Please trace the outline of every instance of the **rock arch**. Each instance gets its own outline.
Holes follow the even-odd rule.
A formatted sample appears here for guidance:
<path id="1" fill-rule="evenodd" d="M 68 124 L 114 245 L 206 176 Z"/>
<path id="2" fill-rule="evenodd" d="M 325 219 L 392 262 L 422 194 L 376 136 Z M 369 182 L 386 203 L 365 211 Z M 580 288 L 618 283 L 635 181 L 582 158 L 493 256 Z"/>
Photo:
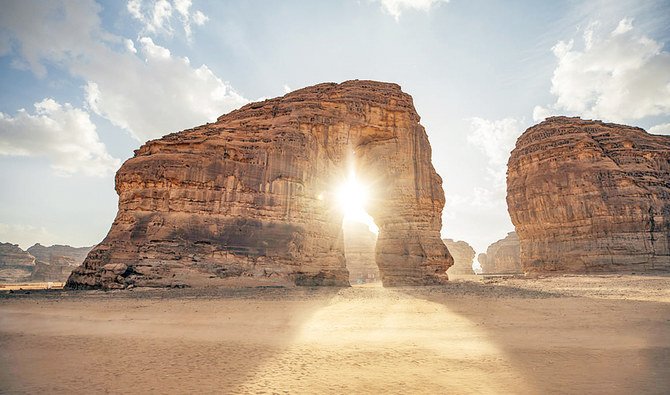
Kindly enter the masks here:
<path id="1" fill-rule="evenodd" d="M 282 97 L 250 104 L 223 116 L 215 122 L 150 141 L 137 150 L 134 157 L 125 162 L 115 177 L 120 209 L 108 234 L 69 278 L 67 286 L 75 288 L 119 288 L 129 286 L 225 285 L 233 280 L 256 284 L 284 282 L 299 285 L 348 285 L 342 238 L 342 216 L 333 203 L 333 187 L 353 164 L 359 177 L 370 185 L 374 197 L 367 209 L 380 229 L 375 256 L 384 286 L 439 284 L 447 280 L 446 271 L 453 261 L 440 236 L 443 202 L 442 180 L 432 166 L 430 145 L 410 97 L 395 84 L 356 80 L 339 84 L 325 83 L 295 91 Z"/>

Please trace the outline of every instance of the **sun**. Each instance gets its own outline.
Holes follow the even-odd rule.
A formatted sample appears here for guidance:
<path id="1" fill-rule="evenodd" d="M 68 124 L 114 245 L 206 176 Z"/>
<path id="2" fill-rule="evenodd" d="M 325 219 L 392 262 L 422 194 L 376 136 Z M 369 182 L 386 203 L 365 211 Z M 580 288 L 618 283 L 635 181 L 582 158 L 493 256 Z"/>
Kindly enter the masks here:
<path id="1" fill-rule="evenodd" d="M 343 221 L 347 222 L 359 222 L 367 225 L 372 232 L 377 234 L 379 230 L 371 216 L 364 210 L 370 199 L 370 189 L 358 181 L 354 172 L 350 172 L 348 177 L 337 189 L 336 194 L 338 207 L 344 216 Z"/>

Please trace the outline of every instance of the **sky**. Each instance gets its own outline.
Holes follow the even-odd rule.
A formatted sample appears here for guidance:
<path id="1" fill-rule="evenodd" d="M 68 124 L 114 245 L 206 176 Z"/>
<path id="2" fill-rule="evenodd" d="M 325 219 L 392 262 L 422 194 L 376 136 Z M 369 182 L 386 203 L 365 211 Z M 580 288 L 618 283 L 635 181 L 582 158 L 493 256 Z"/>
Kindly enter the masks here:
<path id="1" fill-rule="evenodd" d="M 240 1 L 140 0 L 118 1 L 67 0 L 2 0 L 0 20 L 0 241 L 16 243 L 25 248 L 35 243 L 85 246 L 97 244 L 107 233 L 118 208 L 113 175 L 143 142 L 166 134 L 206 123 L 248 102 L 279 96 L 295 89 L 319 83 L 363 79 L 396 82 L 412 97 L 432 145 L 434 166 L 443 179 L 446 198 L 442 236 L 470 243 L 478 253 L 513 229 L 505 202 L 506 161 L 518 135 L 549 115 L 572 115 L 638 126 L 656 134 L 670 134 L 670 1 L 517 1 L 441 0 Z"/>

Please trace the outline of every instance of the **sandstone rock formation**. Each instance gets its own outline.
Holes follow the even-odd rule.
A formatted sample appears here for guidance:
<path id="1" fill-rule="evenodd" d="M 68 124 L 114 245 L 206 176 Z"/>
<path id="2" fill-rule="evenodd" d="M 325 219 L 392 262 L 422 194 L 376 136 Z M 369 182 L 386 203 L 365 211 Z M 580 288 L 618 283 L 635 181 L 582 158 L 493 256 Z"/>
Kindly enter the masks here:
<path id="1" fill-rule="evenodd" d="M 65 245 L 55 245 L 47 247 L 37 243 L 26 251 L 35 257 L 35 265 L 34 270 L 31 276 L 31 281 L 66 281 L 73 269 L 81 265 L 92 247 L 82 247 L 78 248 Z"/>
<path id="2" fill-rule="evenodd" d="M 452 258 L 440 238 L 441 212 L 445 202 L 441 182 L 431 163 L 431 148 L 410 96 L 402 92 L 399 85 L 369 81 L 350 81 L 339 84 L 325 83 L 298 90 L 279 98 L 249 104 L 220 118 L 215 122 L 145 143 L 116 174 L 116 190 L 119 195 L 119 211 L 108 235 L 70 276 L 67 286 L 75 288 L 120 288 L 131 284 L 152 286 L 228 284 L 231 278 L 250 280 L 257 284 L 271 281 L 304 285 L 348 285 L 343 248 L 342 217 L 333 201 L 333 190 L 354 168 L 358 179 L 370 185 L 373 196 L 367 210 L 380 228 L 376 249 L 376 259 L 384 285 L 415 285 L 444 283 Z"/>
<path id="3" fill-rule="evenodd" d="M 505 238 L 497 241 L 489 246 L 486 253 L 479 253 L 478 260 L 482 268 L 482 274 L 502 274 L 523 273 L 520 258 L 520 244 L 516 232 L 509 232 Z"/>
<path id="4" fill-rule="evenodd" d="M 379 270 L 375 261 L 375 248 L 377 237 L 373 232 L 369 230 L 368 226 L 362 223 L 345 221 L 343 228 L 344 232 L 344 246 L 345 250 L 346 266 L 349 272 L 349 280 L 351 284 L 358 284 L 379 281 Z"/>
<path id="5" fill-rule="evenodd" d="M 22 249 L 17 245 L 9 243 L 0 243 L 0 282 L 20 282 L 29 281 L 31 275 L 34 269 L 35 263 L 35 258 L 30 254 Z"/>
<path id="6" fill-rule="evenodd" d="M 465 241 L 455 241 L 451 239 L 443 239 L 443 240 L 454 260 L 453 266 L 448 269 L 447 274 L 450 275 L 473 275 L 474 273 L 472 266 L 475 255 L 474 249 Z"/>
<path id="7" fill-rule="evenodd" d="M 528 129 L 518 140 L 509 160 L 507 182 L 507 199 L 509 211 L 520 240 L 521 260 L 524 270 L 529 273 L 558 272 L 625 271 L 669 270 L 670 263 L 670 136 L 651 135 L 639 128 L 567 117 L 553 117 Z"/>

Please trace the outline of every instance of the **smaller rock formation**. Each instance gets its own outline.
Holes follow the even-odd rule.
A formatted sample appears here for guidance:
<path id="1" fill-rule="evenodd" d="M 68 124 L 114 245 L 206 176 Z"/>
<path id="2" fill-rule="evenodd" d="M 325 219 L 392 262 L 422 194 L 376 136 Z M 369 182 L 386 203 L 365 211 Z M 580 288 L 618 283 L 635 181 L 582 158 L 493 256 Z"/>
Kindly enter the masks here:
<path id="1" fill-rule="evenodd" d="M 454 259 L 454 265 L 447 270 L 447 275 L 473 275 L 474 273 L 472 266 L 475 255 L 474 249 L 465 241 L 455 241 L 451 239 L 442 239 Z"/>
<path id="2" fill-rule="evenodd" d="M 670 271 L 670 136 L 652 135 L 640 128 L 571 117 L 551 117 L 526 130 L 518 139 L 509 159 L 507 175 L 507 203 L 511 219 L 520 240 L 521 262 L 525 273 L 571 272 L 653 271 Z"/>
<path id="3" fill-rule="evenodd" d="M 35 266 L 35 257 L 23 250 L 17 245 L 9 243 L 0 243 L 0 282 L 22 282 L 29 281 L 30 278 Z"/>
<path id="4" fill-rule="evenodd" d="M 369 230 L 368 226 L 362 223 L 357 222 L 345 221 L 343 226 L 344 236 L 344 245 L 346 262 L 346 266 L 349 272 L 349 280 L 351 284 L 359 284 L 380 281 L 379 270 L 375 261 L 375 248 L 377 240 L 377 236 Z"/>
<path id="5" fill-rule="evenodd" d="M 516 232 L 509 232 L 505 238 L 497 241 L 489 246 L 486 253 L 482 253 L 478 255 L 478 260 L 482 268 L 482 274 L 514 274 L 523 272 L 520 261 L 520 246 L 519 239 Z"/>
<path id="6" fill-rule="evenodd" d="M 55 245 L 48 247 L 43 246 L 38 243 L 28 249 L 27 252 L 34 256 L 35 261 L 34 269 L 30 278 L 31 281 L 66 281 L 73 270 L 83 262 L 92 247 L 82 247 L 78 248 L 65 245 Z"/>

